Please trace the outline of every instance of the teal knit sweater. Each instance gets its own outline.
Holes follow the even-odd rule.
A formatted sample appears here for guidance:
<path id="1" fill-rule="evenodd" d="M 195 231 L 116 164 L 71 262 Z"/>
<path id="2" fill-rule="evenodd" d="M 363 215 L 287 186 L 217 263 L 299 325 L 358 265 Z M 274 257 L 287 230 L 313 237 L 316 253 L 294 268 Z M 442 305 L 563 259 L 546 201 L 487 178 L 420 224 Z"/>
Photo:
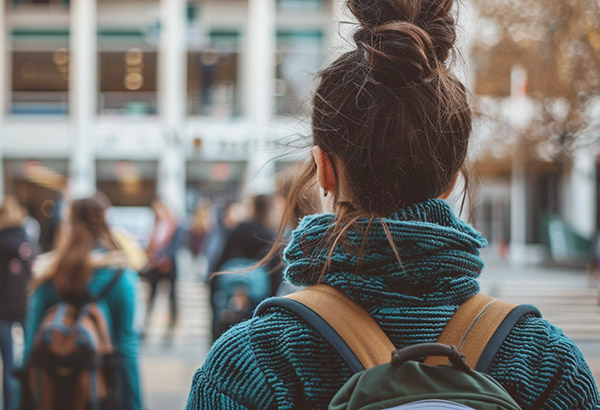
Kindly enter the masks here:
<path id="1" fill-rule="evenodd" d="M 410 207 L 384 219 L 400 255 L 401 264 L 390 246 L 382 224 L 377 221 L 370 228 L 361 262 L 353 248 L 360 249 L 368 220 L 359 220 L 358 226 L 350 229 L 345 245 L 335 248 L 330 268 L 322 280 L 344 292 L 363 306 L 376 320 L 398 348 L 417 343 L 434 342 L 460 303 L 480 291 L 477 279 L 483 267 L 478 251 L 486 243 L 481 235 L 455 217 L 447 204 L 440 200 L 431 200 Z M 231 329 L 215 342 L 203 366 L 195 373 L 186 409 L 326 409 L 331 398 L 351 375 L 350 370 L 325 341 L 302 321 L 285 310 L 273 308 L 264 315 L 244 322 Z M 523 409 L 600 409 L 599 393 L 589 368 L 577 346 L 557 328 L 543 319 L 525 317 L 515 326 L 492 364 L 491 375 L 505 387 Z M 287 279 L 298 285 L 309 285 L 317 282 L 328 253 L 322 242 L 335 218 L 332 214 L 322 214 L 303 218 L 284 253 Z"/>

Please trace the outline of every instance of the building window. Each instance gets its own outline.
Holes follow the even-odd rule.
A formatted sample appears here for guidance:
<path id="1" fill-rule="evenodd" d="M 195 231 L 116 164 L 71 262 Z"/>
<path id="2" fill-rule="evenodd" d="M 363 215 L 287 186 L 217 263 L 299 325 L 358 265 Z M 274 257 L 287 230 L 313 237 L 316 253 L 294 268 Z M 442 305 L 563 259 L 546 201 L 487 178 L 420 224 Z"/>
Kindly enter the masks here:
<path id="1" fill-rule="evenodd" d="M 277 0 L 277 5 L 278 9 L 283 10 L 322 10 L 324 6 L 324 0 Z"/>
<path id="2" fill-rule="evenodd" d="M 277 34 L 277 50 L 276 85 L 275 89 L 276 97 L 276 114 L 284 116 L 290 115 L 294 116 L 306 114 L 310 108 L 309 104 L 314 86 L 314 75 L 320 70 L 323 60 L 323 51 L 322 47 L 324 34 L 320 30 L 310 31 L 284 31 L 280 30 Z"/>
<path id="3" fill-rule="evenodd" d="M 27 5 L 63 5 L 68 6 L 70 2 L 69 0 L 12 0 L 12 4 L 16 6 Z"/>
<path id="4" fill-rule="evenodd" d="M 239 54 L 238 50 L 240 38 L 239 31 L 214 31 L 210 33 L 208 44 L 199 50 L 188 52 L 188 115 L 207 116 L 225 118 L 239 115 L 239 91 L 238 74 Z"/>
<path id="5" fill-rule="evenodd" d="M 157 111 L 157 53 L 151 42 L 139 31 L 109 31 L 101 30 L 99 34 L 100 47 L 99 60 L 99 79 L 98 110 L 101 115 L 154 115 Z"/>
<path id="6" fill-rule="evenodd" d="M 13 51 L 12 56 L 12 75 L 11 114 L 36 114 L 59 115 L 68 113 L 69 56 L 68 48 L 60 47 L 52 51 Z"/>

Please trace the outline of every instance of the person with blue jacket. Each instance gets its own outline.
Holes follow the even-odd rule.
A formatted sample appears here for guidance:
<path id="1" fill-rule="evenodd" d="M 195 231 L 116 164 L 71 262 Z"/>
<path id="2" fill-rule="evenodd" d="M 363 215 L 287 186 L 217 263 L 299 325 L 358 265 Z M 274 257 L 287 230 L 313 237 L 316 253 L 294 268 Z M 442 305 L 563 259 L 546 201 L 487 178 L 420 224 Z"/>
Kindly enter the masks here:
<path id="1" fill-rule="evenodd" d="M 446 201 L 465 165 L 472 125 L 472 111 L 467 90 L 447 64 L 456 40 L 453 0 L 347 0 L 347 4 L 359 24 L 353 36 L 356 45 L 320 72 L 312 106 L 312 159 L 288 197 L 288 213 L 292 211 L 304 188 L 317 183 L 326 213 L 303 217 L 283 253 L 286 280 L 301 287 L 325 282 L 360 304 L 377 322 L 397 349 L 420 343 L 434 343 L 460 305 L 480 291 L 478 280 L 484 266 L 478 251 L 487 244 L 482 235 L 458 218 Z M 186 409 L 270 410 L 326 409 L 333 396 L 353 374 L 349 367 L 316 331 L 286 309 L 271 307 L 262 314 L 233 327 L 214 343 L 202 367 L 194 374 Z M 540 318 L 526 315 L 515 325 L 493 359 L 489 374 L 509 392 L 522 409 L 549 410 L 600 410 L 599 392 L 589 367 L 577 346 L 558 328 Z M 278 250 L 275 246 L 263 261 L 267 260 Z"/>
<path id="2" fill-rule="evenodd" d="M 81 300 L 88 295 L 93 296 L 98 295 L 111 284 L 118 272 L 122 272 L 99 305 L 109 325 L 113 343 L 119 355 L 121 372 L 119 385 L 122 386 L 122 404 L 119 410 L 141 410 L 140 385 L 138 371 L 138 347 L 139 335 L 135 328 L 138 276 L 137 272 L 127 268 L 127 257 L 118 248 L 110 233 L 105 217 L 109 204 L 108 199 L 103 195 L 98 193 L 93 197 L 74 201 L 71 206 L 69 218 L 63 229 L 58 248 L 30 297 L 26 322 L 25 365 L 30 358 L 37 330 L 49 309 L 63 300 Z"/>

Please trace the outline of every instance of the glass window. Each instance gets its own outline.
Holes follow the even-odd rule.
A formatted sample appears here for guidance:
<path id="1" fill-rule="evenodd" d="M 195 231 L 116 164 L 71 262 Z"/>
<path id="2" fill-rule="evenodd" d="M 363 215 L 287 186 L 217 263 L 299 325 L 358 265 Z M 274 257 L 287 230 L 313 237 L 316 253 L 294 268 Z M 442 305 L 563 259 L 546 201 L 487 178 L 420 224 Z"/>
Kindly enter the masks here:
<path id="1" fill-rule="evenodd" d="M 240 38 L 239 31 L 212 31 L 209 37 L 209 44 L 199 51 L 193 51 L 188 54 L 188 114 L 197 115 L 225 118 L 239 115 L 238 65 L 240 60 L 238 49 Z"/>
<path id="2" fill-rule="evenodd" d="M 324 5 L 324 0 L 277 0 L 277 5 L 280 10 L 319 10 L 323 9 Z"/>
<path id="3" fill-rule="evenodd" d="M 323 58 L 323 52 L 322 47 L 324 35 L 320 30 L 314 31 L 278 31 L 277 38 L 276 97 L 276 115 L 290 115 L 294 116 L 306 114 L 310 108 L 309 104 L 314 86 L 314 76 L 322 66 Z"/>
<path id="4" fill-rule="evenodd" d="M 60 47 L 52 51 L 13 51 L 12 56 L 12 98 L 10 110 L 12 114 L 67 114 L 68 110 L 69 57 L 69 53 L 66 47 Z"/>
<path id="5" fill-rule="evenodd" d="M 101 115 L 154 115 L 157 111 L 157 63 L 156 40 L 150 35 L 137 30 L 99 30 L 99 81 L 98 110 Z"/>
<path id="6" fill-rule="evenodd" d="M 12 4 L 16 6 L 23 5 L 67 5 L 70 3 L 69 0 L 12 0 Z"/>

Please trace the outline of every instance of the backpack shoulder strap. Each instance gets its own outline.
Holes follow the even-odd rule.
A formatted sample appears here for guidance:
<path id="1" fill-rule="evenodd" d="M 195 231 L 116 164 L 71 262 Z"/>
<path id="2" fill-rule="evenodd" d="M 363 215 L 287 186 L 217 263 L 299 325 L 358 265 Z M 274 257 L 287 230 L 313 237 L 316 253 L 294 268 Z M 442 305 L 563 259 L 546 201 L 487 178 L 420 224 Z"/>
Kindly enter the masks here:
<path id="1" fill-rule="evenodd" d="M 113 277 L 107 285 L 96 295 L 91 297 L 91 301 L 96 302 L 105 298 L 112 289 L 117 283 L 123 274 L 124 270 L 123 268 L 118 268 L 120 269 L 117 269 Z"/>
<path id="2" fill-rule="evenodd" d="M 318 284 L 282 298 L 270 298 L 261 303 L 255 312 L 255 316 L 261 315 L 268 307 L 281 307 L 296 314 L 322 335 L 344 360 L 352 371 L 356 372 L 389 362 L 391 353 L 396 349 L 393 344 L 377 323 L 366 310 L 343 293 L 328 285 Z M 465 356 L 470 367 L 482 372 L 487 373 L 498 350 L 516 323 L 524 316 L 529 315 L 541 317 L 539 310 L 531 305 L 516 305 L 479 293 L 462 304 L 441 333 L 436 342 L 456 346 Z M 426 357 L 425 363 L 431 365 L 447 365 L 447 358 L 433 357 Z"/>
<path id="3" fill-rule="evenodd" d="M 516 323 L 525 315 L 533 315 L 541 318 L 540 310 L 530 305 L 518 305 L 496 299 L 480 292 L 462 304 L 442 331 L 437 341 L 439 343 L 456 346 L 459 351 L 465 355 L 467 362 L 471 368 L 487 373 L 492 362 L 498 350 Z M 442 357 L 428 357 L 424 363 L 431 365 L 438 365 L 447 364 L 447 359 Z"/>
<path id="4" fill-rule="evenodd" d="M 389 363 L 391 359 L 391 354 L 396 348 L 378 324 L 364 308 L 343 293 L 331 286 L 323 284 L 318 284 L 281 298 L 270 298 L 260 304 L 256 311 L 255 316 L 260 315 L 269 307 L 275 306 L 284 308 L 296 314 L 322 335 L 344 360 L 352 371 L 356 372 L 385 363 Z"/>

